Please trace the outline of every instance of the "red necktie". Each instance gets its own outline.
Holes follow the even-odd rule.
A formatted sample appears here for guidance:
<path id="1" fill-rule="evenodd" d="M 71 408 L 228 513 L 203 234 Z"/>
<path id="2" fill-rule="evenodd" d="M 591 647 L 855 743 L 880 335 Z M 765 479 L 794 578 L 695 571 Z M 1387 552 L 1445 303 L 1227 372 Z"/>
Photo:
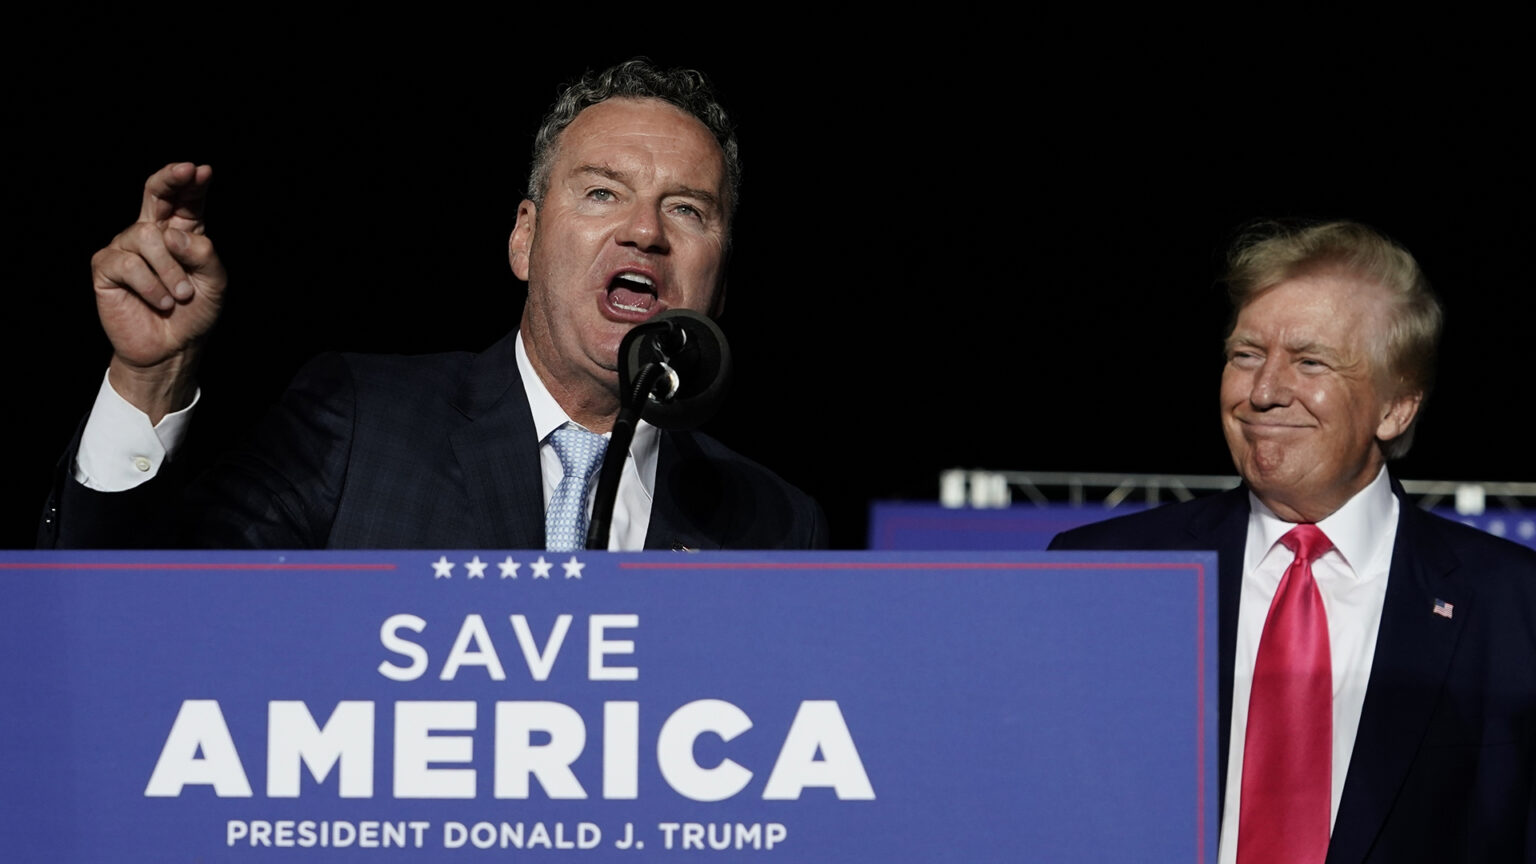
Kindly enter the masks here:
<path id="1" fill-rule="evenodd" d="M 1330 834 L 1332 735 L 1332 676 L 1326 612 L 1310 566 L 1333 545 L 1314 524 L 1300 524 L 1280 539 L 1296 555 L 1280 582 L 1263 629 L 1255 663 L 1244 746 L 1237 861 L 1241 864 L 1323 864 Z"/>

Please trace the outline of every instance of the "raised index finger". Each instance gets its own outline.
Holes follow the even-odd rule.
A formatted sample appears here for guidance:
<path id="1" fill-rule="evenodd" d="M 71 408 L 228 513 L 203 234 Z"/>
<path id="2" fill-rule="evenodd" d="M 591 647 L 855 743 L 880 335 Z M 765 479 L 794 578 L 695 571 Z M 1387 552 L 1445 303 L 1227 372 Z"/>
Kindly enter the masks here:
<path id="1" fill-rule="evenodd" d="M 193 233 L 203 233 L 203 207 L 212 173 L 212 166 L 181 162 L 167 165 L 149 177 L 145 185 L 139 221 L 151 222 Z"/>

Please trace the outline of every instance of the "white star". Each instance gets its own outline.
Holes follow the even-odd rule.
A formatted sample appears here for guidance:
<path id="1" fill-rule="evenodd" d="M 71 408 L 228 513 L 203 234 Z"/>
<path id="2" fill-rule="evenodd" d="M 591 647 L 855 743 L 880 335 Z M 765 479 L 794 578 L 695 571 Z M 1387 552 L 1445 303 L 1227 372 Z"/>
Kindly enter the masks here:
<path id="1" fill-rule="evenodd" d="M 550 570 L 554 564 L 545 560 L 544 556 L 540 555 L 537 561 L 531 563 L 532 573 L 532 578 L 541 578 L 548 579 Z"/>
<path id="2" fill-rule="evenodd" d="M 467 578 L 477 578 L 484 579 L 485 570 L 490 562 L 482 562 L 476 554 L 472 560 L 466 563 L 467 573 Z"/>
<path id="3" fill-rule="evenodd" d="M 514 561 L 509 555 L 498 565 L 500 572 L 500 578 L 504 579 L 509 578 L 516 579 L 520 563 Z"/>
<path id="4" fill-rule="evenodd" d="M 446 559 L 446 556 L 440 556 L 439 560 L 432 563 L 434 570 L 434 579 L 445 578 L 451 578 L 454 564 Z"/>
<path id="5" fill-rule="evenodd" d="M 565 574 L 565 579 L 580 579 L 582 570 L 586 565 L 578 562 L 574 554 L 570 560 L 562 564 Z"/>

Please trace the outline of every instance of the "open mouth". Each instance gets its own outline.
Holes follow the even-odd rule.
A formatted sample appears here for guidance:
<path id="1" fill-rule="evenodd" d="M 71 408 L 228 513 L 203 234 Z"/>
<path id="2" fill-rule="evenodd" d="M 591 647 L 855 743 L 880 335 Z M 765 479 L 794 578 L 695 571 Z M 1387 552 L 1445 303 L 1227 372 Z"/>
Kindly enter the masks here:
<path id="1" fill-rule="evenodd" d="M 652 310 L 657 300 L 657 295 L 654 280 L 644 274 L 633 272 L 621 272 L 614 277 L 608 287 L 608 299 L 611 306 L 618 310 L 640 314 L 644 314 Z"/>

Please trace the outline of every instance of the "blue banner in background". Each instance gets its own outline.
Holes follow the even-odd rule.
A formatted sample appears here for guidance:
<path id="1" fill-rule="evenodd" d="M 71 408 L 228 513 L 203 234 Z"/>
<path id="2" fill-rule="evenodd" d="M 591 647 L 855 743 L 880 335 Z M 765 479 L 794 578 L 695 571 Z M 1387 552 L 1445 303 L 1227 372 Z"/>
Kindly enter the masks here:
<path id="1" fill-rule="evenodd" d="M 948 508 L 936 503 L 912 502 L 874 502 L 871 507 L 869 548 L 873 550 L 975 550 L 1020 551 L 1045 550 L 1056 534 L 1084 525 L 1146 509 L 1146 505 L 1136 502 L 1125 502 L 1112 509 L 1096 506 L 1075 506 L 1067 504 L 1025 505 L 997 508 Z"/>
<path id="2" fill-rule="evenodd" d="M 0 639 L 0 848 L 17 861 L 431 861 L 523 856 L 546 860 L 645 861 L 674 858 L 797 862 L 1214 861 L 1216 828 L 1216 604 L 1213 554 L 1011 553 L 568 554 L 472 551 L 315 553 L 6 553 L 0 557 L 0 598 L 8 617 Z"/>
<path id="3" fill-rule="evenodd" d="M 1100 505 L 1076 506 L 1068 504 L 1024 505 L 996 508 L 950 508 L 930 502 L 873 502 L 870 514 L 869 548 L 873 550 L 1045 550 L 1056 533 L 1146 509 L 1143 502 L 1123 502 L 1111 509 Z M 1478 515 L 1463 515 L 1448 507 L 1435 507 L 1432 513 L 1536 549 L 1536 512 L 1493 507 Z"/>
<path id="4" fill-rule="evenodd" d="M 1474 527 L 1499 537 L 1536 549 L 1536 513 L 1505 508 L 1490 508 L 1477 515 L 1464 515 L 1449 507 L 1436 507 L 1430 511 L 1447 519 Z"/>

